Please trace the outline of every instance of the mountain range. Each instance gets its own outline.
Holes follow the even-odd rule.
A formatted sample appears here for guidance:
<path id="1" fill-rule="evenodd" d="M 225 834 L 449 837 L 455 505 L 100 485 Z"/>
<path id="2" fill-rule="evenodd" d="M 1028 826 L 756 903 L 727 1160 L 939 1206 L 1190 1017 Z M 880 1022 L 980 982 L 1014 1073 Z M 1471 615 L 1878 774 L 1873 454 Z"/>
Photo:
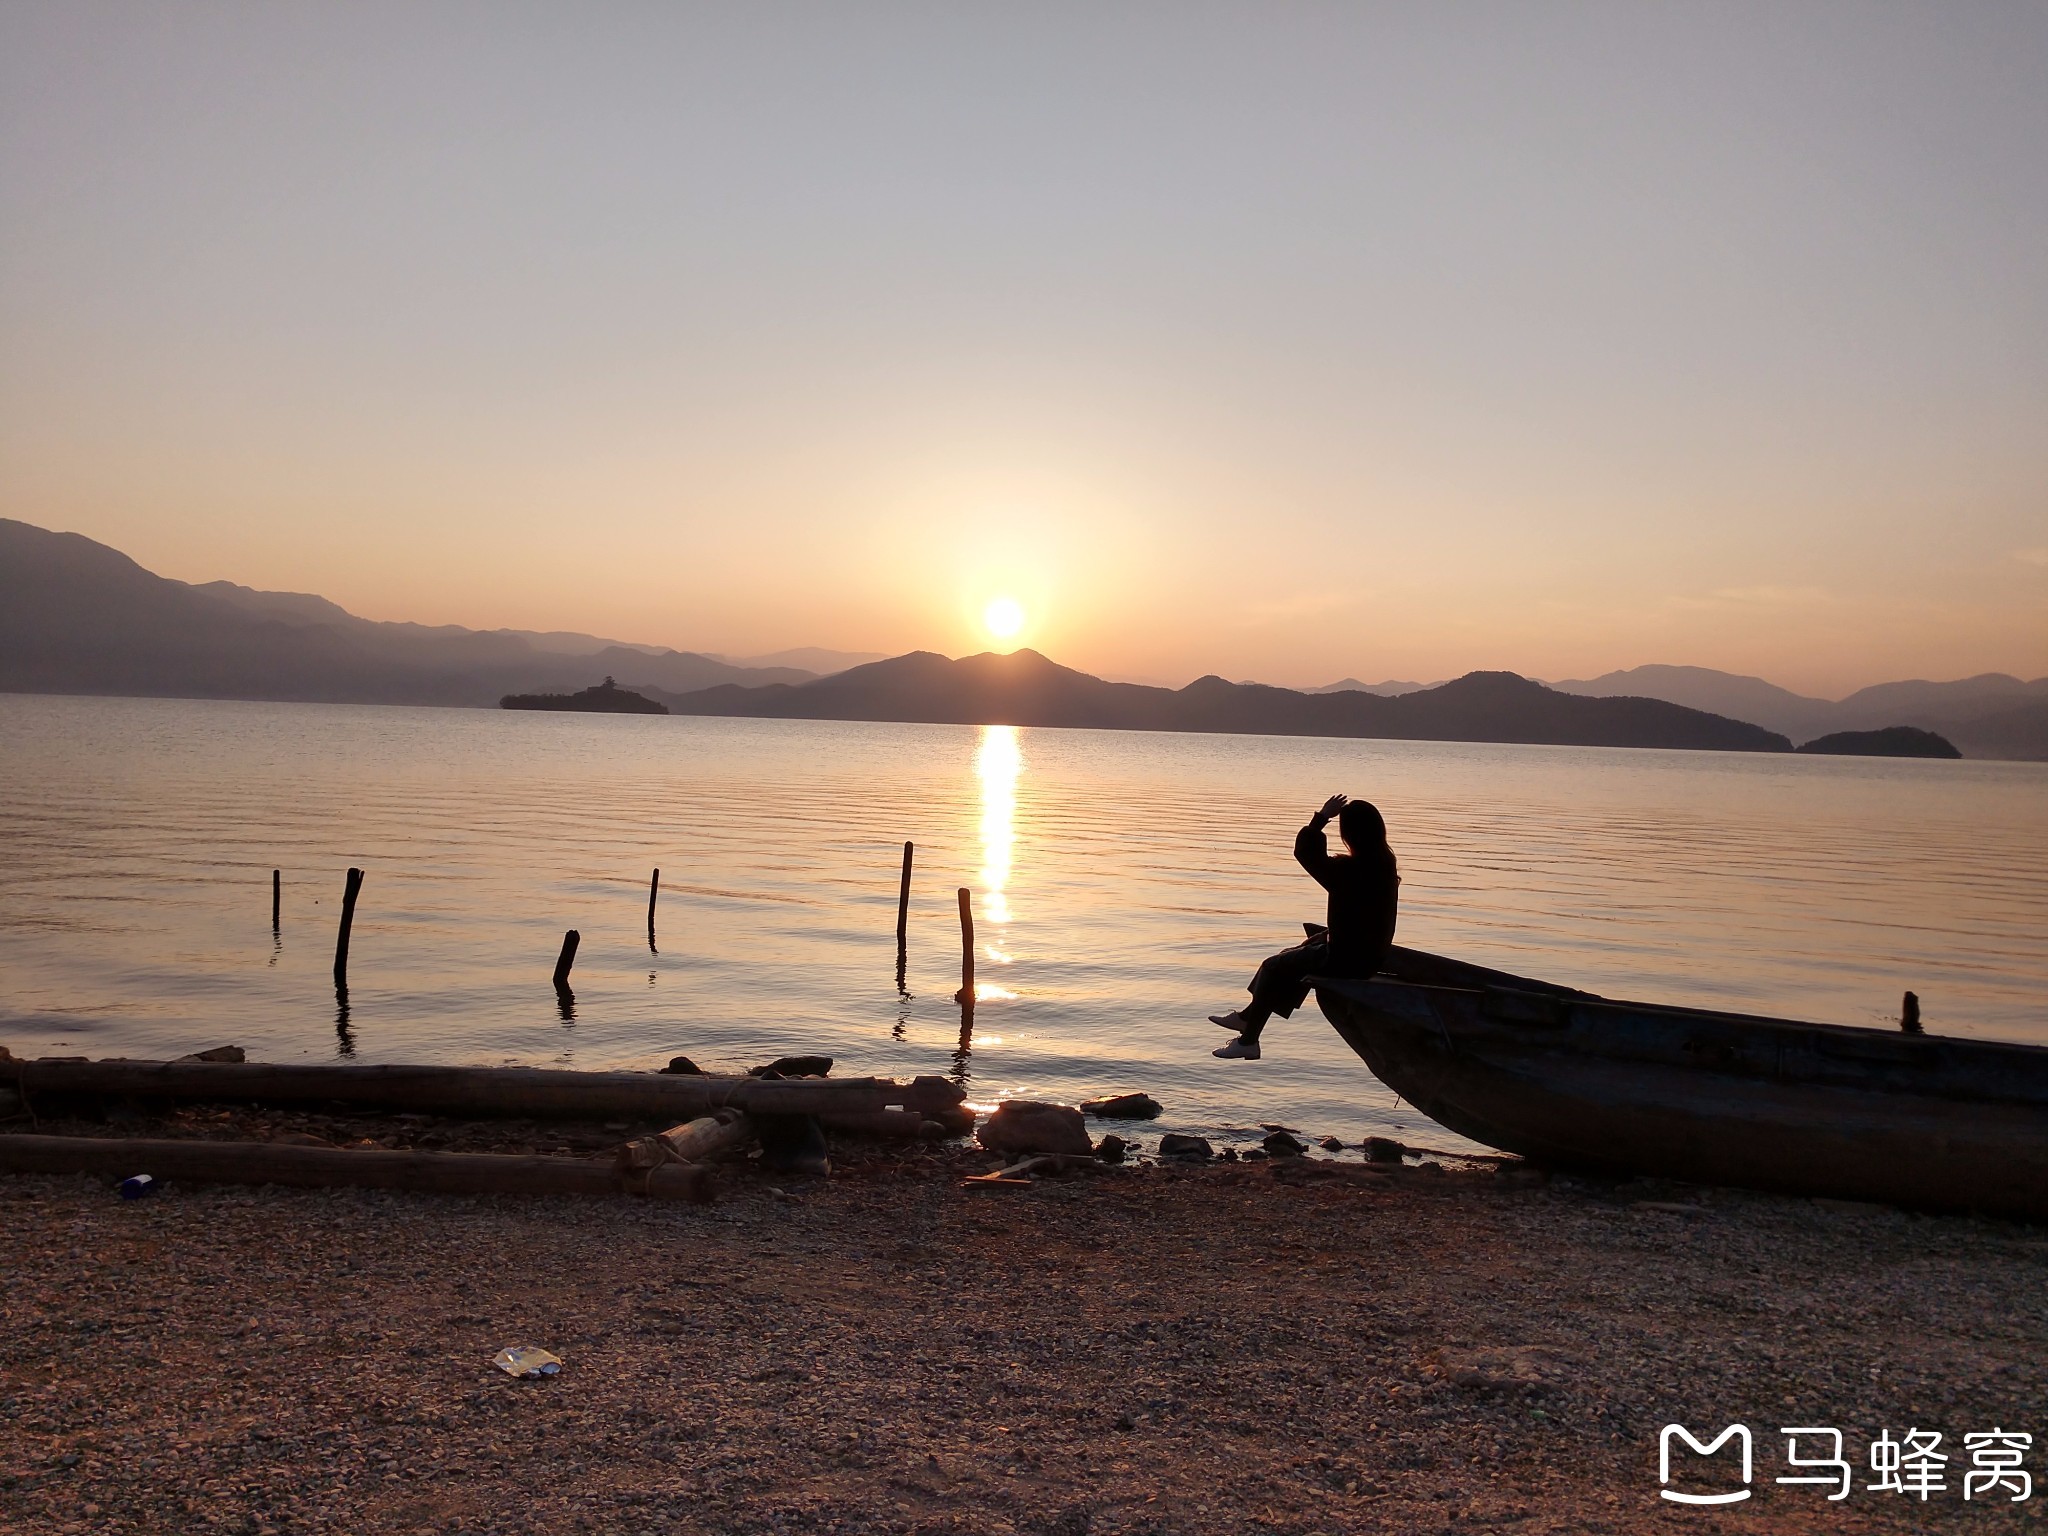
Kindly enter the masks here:
<path id="1" fill-rule="evenodd" d="M 153 575 L 120 552 L 86 538 L 0 518 L 0 691 L 490 706 L 504 694 L 576 689 L 607 673 L 679 713 L 774 717 L 1014 723 L 1164 730 L 1771 750 L 1827 732 L 1908 725 L 1943 733 L 1970 756 L 2048 759 L 2048 682 L 1992 674 L 1960 681 L 1885 683 L 1837 701 L 1808 698 L 1762 680 L 1693 667 L 1648 666 L 1547 686 L 1508 672 L 1477 672 L 1444 684 L 1338 682 L 1309 692 L 1205 677 L 1179 690 L 1103 680 L 1024 651 L 951 660 L 925 651 L 893 658 L 813 648 L 739 660 L 570 632 L 497 630 L 368 621 L 317 595 L 260 591 L 225 581 L 190 584 Z"/>
<path id="2" fill-rule="evenodd" d="M 1916 680 L 1877 684 L 1836 702 L 1800 695 L 1758 678 L 1687 666 L 1647 665 L 1588 679 L 1552 683 L 1558 691 L 1592 697 L 1649 696 L 1759 724 L 1802 742 L 1826 734 L 1907 726 L 1939 732 L 1970 757 L 2048 760 L 2048 677 L 2027 681 L 1998 672 L 1947 682 Z"/>
<path id="3" fill-rule="evenodd" d="M 1565 694 L 1507 672 L 1476 672 L 1440 686 L 1390 698 L 1356 689 L 1315 694 L 1206 676 L 1180 689 L 1107 681 L 1058 664 L 1029 649 L 955 659 L 919 651 L 796 685 L 720 686 L 681 695 L 654 693 L 673 713 L 778 718 L 975 723 L 1226 733 L 1767 751 L 1790 751 L 1788 739 L 1761 727 L 1654 699 L 1585 697 Z"/>

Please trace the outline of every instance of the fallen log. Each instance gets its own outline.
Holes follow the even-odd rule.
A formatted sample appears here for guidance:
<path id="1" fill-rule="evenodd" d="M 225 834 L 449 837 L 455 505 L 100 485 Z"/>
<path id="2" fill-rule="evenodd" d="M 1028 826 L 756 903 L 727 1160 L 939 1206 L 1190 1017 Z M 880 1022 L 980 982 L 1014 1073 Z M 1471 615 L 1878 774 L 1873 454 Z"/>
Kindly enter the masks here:
<path id="1" fill-rule="evenodd" d="M 908 1087 L 877 1079 L 766 1079 L 544 1069 L 403 1065 L 297 1065 L 160 1062 L 70 1058 L 0 1059 L 0 1081 L 14 1081 L 33 1104 L 42 1096 L 80 1095 L 116 1098 L 288 1104 L 342 1103 L 360 1107 L 482 1118 L 686 1120 L 727 1108 L 760 1113 L 867 1115 L 897 1104 L 945 1097 L 922 1084 L 953 1088 L 942 1079 L 921 1079 Z"/>
<path id="2" fill-rule="evenodd" d="M 0 1173 L 84 1173 L 123 1177 L 145 1172 L 157 1178 L 233 1184 L 379 1188 L 444 1193 L 478 1193 L 614 1195 L 629 1191 L 655 1198 L 706 1201 L 714 1192 L 708 1169 L 698 1165 L 667 1164 L 625 1181 L 608 1162 L 553 1156 L 341 1149 L 270 1143 L 164 1139 L 119 1139 L 29 1135 L 0 1135 Z"/>

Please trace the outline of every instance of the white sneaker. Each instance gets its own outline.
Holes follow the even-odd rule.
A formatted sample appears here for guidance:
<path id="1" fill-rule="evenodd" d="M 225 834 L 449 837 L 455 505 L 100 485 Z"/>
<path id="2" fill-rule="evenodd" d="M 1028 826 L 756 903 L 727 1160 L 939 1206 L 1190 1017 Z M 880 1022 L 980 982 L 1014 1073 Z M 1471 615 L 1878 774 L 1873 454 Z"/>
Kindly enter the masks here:
<path id="1" fill-rule="evenodd" d="M 1240 1011 L 1232 1010 L 1223 1014 L 1209 1016 L 1209 1021 L 1221 1027 L 1240 1033 L 1244 1029 L 1245 1022 Z"/>
<path id="2" fill-rule="evenodd" d="M 1212 1052 L 1213 1056 L 1222 1059 L 1258 1060 L 1261 1056 L 1261 1049 L 1258 1041 L 1241 1036 Z"/>

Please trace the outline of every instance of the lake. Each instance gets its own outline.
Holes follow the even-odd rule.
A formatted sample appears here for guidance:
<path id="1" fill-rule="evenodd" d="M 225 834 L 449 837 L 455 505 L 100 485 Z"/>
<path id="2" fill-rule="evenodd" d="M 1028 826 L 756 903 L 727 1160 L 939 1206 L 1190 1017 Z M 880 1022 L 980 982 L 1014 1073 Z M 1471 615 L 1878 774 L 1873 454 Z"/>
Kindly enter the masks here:
<path id="1" fill-rule="evenodd" d="M 1216 1062 L 1209 1013 L 1237 1004 L 1256 961 L 1321 917 L 1321 894 L 1291 862 L 1292 834 L 1326 795 L 1341 790 L 1381 806 L 1403 871 L 1400 942 L 1616 996 L 1883 1027 L 1913 988 L 1932 1032 L 2048 1043 L 2048 765 L 787 721 L 0 695 L 0 1041 L 19 1054 L 166 1056 L 228 1042 L 270 1061 L 418 1061 L 652 1069 L 680 1052 L 711 1068 L 743 1068 L 785 1053 L 830 1053 L 840 1074 L 953 1074 L 975 1103 L 1144 1089 L 1168 1106 L 1160 1127 L 1248 1143 L 1270 1122 L 1355 1142 L 1370 1133 L 1462 1145 L 1397 1102 L 1309 1007 L 1269 1027 L 1261 1063 Z M 345 869 L 365 869 L 344 1009 L 329 976 Z M 973 892 L 981 1001 L 963 1030 L 956 887 Z M 899 987 L 894 927 L 901 844 L 917 843 L 906 969 Z M 581 932 L 570 1005 L 549 984 L 564 929 Z M 662 881 L 654 946 L 645 923 L 653 868 Z M 283 870 L 282 923 L 271 932 L 271 869 Z"/>

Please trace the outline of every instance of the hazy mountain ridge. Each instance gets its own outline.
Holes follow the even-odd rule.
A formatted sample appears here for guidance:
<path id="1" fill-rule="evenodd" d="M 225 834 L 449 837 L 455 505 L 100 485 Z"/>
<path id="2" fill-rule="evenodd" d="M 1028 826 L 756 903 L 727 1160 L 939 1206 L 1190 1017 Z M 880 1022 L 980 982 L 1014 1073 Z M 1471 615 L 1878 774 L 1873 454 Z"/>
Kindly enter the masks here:
<path id="1" fill-rule="evenodd" d="M 37 692 L 107 693 L 312 701 L 494 706 L 504 693 L 583 687 L 605 672 L 670 688 L 695 689 L 727 681 L 754 684 L 803 681 L 813 675 L 796 669 L 748 670 L 689 652 L 644 650 L 588 637 L 598 648 L 580 654 L 542 649 L 515 632 L 370 621 L 311 594 L 262 592 L 225 581 L 193 585 L 154 575 L 120 552 L 86 538 L 0 518 L 0 690 Z"/>
<path id="2" fill-rule="evenodd" d="M 1566 680 L 1551 685 L 1561 691 L 1596 697 L 1648 696 L 1753 721 L 1802 742 L 1827 734 L 1908 726 L 1942 733 L 1969 757 L 2048 760 L 2048 677 L 2027 681 L 1998 672 L 1945 682 L 1910 680 L 1872 685 L 1837 701 L 1802 696 L 1758 678 L 1688 666 L 1645 665 L 1586 680 Z"/>
<path id="3" fill-rule="evenodd" d="M 675 713 L 761 717 L 1020 725 L 1229 733 L 1789 752 L 1788 739 L 1759 727 L 1648 698 L 1597 699 L 1560 693 L 1509 672 L 1477 672 L 1431 689 L 1390 698 L 1355 690 L 1318 694 L 1204 677 L 1179 690 L 1111 682 L 1059 665 L 1029 649 L 1006 654 L 985 653 L 953 661 L 930 652 L 916 652 L 803 684 L 750 689 L 726 686 L 661 698 Z"/>

